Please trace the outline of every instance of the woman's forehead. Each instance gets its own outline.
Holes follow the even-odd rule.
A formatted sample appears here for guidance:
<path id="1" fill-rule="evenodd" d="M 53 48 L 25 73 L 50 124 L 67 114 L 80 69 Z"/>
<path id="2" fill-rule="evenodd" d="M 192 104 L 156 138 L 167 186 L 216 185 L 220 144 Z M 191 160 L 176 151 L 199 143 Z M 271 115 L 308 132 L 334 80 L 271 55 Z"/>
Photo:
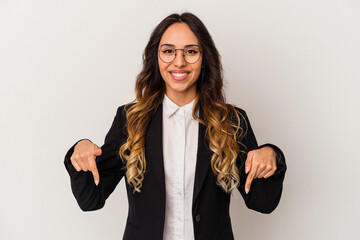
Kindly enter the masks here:
<path id="1" fill-rule="evenodd" d="M 174 45 L 175 47 L 179 47 L 183 48 L 187 45 L 199 45 L 199 43 L 198 39 L 188 26 L 186 23 L 176 23 L 169 26 L 164 33 L 160 41 L 159 46 L 163 45 L 164 44 Z"/>

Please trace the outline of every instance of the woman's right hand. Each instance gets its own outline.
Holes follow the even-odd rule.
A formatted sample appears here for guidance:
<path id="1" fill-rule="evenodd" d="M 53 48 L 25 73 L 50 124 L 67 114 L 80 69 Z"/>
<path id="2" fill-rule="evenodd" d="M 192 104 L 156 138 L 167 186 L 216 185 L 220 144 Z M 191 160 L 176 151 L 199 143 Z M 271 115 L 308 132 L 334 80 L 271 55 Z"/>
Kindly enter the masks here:
<path id="1" fill-rule="evenodd" d="M 95 144 L 88 140 L 81 140 L 75 145 L 73 154 L 70 158 L 72 164 L 77 171 L 91 171 L 93 175 L 95 183 L 97 186 L 99 183 L 99 175 L 97 167 L 95 160 L 95 156 L 100 156 L 102 153 L 101 148 L 100 148 Z"/>

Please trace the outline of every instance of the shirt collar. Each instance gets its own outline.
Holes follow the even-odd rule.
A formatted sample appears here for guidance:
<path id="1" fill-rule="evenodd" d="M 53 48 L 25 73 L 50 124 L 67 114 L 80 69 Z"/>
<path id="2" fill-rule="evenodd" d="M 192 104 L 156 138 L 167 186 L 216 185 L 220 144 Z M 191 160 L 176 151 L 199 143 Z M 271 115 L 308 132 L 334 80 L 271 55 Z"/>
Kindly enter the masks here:
<path id="1" fill-rule="evenodd" d="M 188 116 L 192 116 L 192 111 L 195 100 L 195 98 L 189 103 L 181 107 L 180 107 L 176 104 L 165 94 L 164 96 L 163 105 L 163 113 L 169 118 L 175 114 L 179 109 L 183 109 L 184 113 Z"/>

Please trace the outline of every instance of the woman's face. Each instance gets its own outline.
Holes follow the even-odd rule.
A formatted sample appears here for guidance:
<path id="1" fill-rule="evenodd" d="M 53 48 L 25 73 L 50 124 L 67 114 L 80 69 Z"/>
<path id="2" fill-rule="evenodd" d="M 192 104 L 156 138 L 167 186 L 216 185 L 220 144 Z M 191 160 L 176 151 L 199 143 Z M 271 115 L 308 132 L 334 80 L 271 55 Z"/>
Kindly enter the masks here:
<path id="1" fill-rule="evenodd" d="M 163 62 L 160 58 L 160 53 L 158 56 L 159 69 L 162 77 L 166 85 L 166 92 L 167 96 L 178 104 L 179 103 L 186 104 L 195 98 L 196 94 L 196 82 L 200 75 L 202 63 L 202 54 L 200 54 L 200 59 L 194 63 L 187 63 L 184 58 L 182 50 L 176 50 L 176 57 L 172 62 L 168 63 Z M 201 47 L 197 38 L 193 32 L 190 29 L 186 23 L 174 23 L 164 33 L 160 41 L 158 48 L 164 45 L 168 46 L 172 46 L 176 49 L 183 49 L 188 46 L 195 45 Z"/>

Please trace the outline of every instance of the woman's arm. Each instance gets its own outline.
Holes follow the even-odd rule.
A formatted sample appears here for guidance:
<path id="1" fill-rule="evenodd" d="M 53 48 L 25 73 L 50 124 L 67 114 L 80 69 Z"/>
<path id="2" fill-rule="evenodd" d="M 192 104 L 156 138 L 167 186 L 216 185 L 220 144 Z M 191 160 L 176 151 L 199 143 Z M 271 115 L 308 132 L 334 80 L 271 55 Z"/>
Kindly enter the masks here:
<path id="1" fill-rule="evenodd" d="M 259 149 L 265 147 L 271 147 L 274 151 L 276 155 L 276 170 L 274 174 L 266 178 L 255 178 L 251 183 L 250 189 L 248 193 L 245 192 L 245 184 L 249 175 L 252 172 L 245 173 L 245 160 L 248 154 L 244 154 L 239 160 L 239 164 L 240 184 L 238 188 L 248 208 L 264 213 L 271 213 L 277 206 L 280 201 L 285 173 L 287 168 L 284 155 L 278 147 L 272 144 L 266 144 L 258 146 L 257 142 L 250 123 L 245 111 L 237 109 L 244 118 L 242 122 L 246 135 L 242 138 L 241 143 L 245 146 L 239 146 L 243 149 L 246 145 L 246 152 Z"/>
<path id="2" fill-rule="evenodd" d="M 67 170 L 70 176 L 72 191 L 81 209 L 85 211 L 97 210 L 103 207 L 107 198 L 113 191 L 124 174 L 124 169 L 123 171 L 124 164 L 119 156 L 118 151 L 121 144 L 126 140 L 125 117 L 124 108 L 122 105 L 118 110 L 111 127 L 105 138 L 104 144 L 101 148 L 102 152 L 100 156 L 97 156 L 95 160 L 100 178 L 99 185 L 95 185 L 93 173 L 89 171 L 77 171 L 72 164 L 70 159 L 73 154 L 75 146 L 79 141 L 70 148 L 66 154 L 64 162 L 66 170 Z"/>

